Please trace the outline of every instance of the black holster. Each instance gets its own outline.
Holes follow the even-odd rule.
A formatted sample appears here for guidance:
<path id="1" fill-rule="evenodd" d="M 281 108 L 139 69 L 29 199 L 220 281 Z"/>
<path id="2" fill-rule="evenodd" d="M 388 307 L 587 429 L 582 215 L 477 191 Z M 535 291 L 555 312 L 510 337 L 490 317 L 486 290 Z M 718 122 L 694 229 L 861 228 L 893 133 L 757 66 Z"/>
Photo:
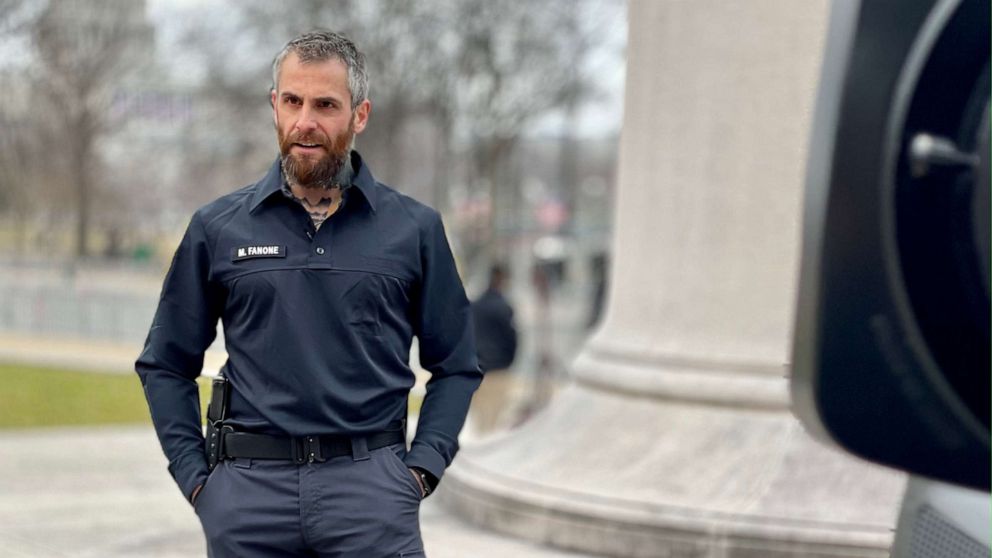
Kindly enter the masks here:
<path id="1" fill-rule="evenodd" d="M 223 374 L 219 374 L 212 380 L 212 389 L 210 401 L 207 410 L 205 445 L 205 451 L 208 468 L 211 472 L 221 460 L 223 456 L 223 436 L 224 422 L 227 417 L 230 398 L 230 383 Z"/>

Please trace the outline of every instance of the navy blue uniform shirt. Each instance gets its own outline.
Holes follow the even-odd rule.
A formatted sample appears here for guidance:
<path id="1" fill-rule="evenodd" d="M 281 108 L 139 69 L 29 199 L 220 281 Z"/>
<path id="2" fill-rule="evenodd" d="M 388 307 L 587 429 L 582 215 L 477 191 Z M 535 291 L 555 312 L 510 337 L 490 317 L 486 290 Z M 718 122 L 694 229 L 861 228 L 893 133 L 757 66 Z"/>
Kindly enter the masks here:
<path id="1" fill-rule="evenodd" d="M 439 479 L 457 451 L 457 441 L 472 395 L 482 377 L 477 361 L 469 307 L 438 212 L 377 182 L 356 152 L 351 153 L 355 174 L 344 205 L 316 229 L 304 207 L 280 193 L 283 177 L 278 159 L 260 182 L 220 198 L 195 212 L 165 279 L 159 305 L 144 348 L 136 363 L 158 436 L 169 461 L 169 470 L 187 498 L 207 477 L 196 378 L 201 372 L 204 353 L 215 338 L 217 319 L 222 321 L 228 359 L 222 370 L 232 385 L 230 423 L 243 430 L 279 435 L 359 435 L 383 430 L 407 415 L 407 395 L 415 380 L 408 363 L 412 337 L 418 337 L 421 366 L 431 373 L 407 465 L 422 468 Z"/>

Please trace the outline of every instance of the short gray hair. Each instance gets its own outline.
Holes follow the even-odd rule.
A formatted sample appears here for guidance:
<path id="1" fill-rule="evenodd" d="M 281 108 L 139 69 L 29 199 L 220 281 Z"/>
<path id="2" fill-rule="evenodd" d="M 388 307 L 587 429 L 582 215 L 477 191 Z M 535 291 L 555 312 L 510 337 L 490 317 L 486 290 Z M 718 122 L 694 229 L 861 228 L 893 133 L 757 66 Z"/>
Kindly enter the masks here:
<path id="1" fill-rule="evenodd" d="M 284 59 L 291 53 L 296 53 L 302 63 L 319 62 L 337 58 L 346 65 L 348 72 L 348 85 L 351 98 L 351 106 L 354 110 L 360 103 L 368 98 L 369 88 L 369 81 L 364 54 L 358 50 L 353 42 L 341 34 L 326 30 L 315 30 L 300 35 L 288 42 L 277 55 L 272 64 L 272 91 L 276 91 L 280 70 Z"/>

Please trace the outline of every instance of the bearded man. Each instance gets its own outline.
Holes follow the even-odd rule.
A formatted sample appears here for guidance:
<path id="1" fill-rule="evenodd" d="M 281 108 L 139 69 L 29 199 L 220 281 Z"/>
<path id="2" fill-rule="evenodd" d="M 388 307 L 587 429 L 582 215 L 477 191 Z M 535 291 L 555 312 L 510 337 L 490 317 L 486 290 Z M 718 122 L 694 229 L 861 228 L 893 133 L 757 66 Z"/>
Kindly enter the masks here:
<path id="1" fill-rule="evenodd" d="M 167 275 L 154 321 L 136 366 L 172 476 L 200 518 L 211 557 L 341 556 L 423 556 L 418 515 L 420 501 L 434 490 L 458 449 L 457 440 L 473 393 L 481 381 L 468 305 L 438 212 L 378 182 L 353 146 L 354 137 L 366 128 L 371 108 L 364 57 L 351 41 L 336 33 L 321 31 L 304 34 L 287 43 L 274 60 L 271 99 L 280 155 L 261 181 L 215 200 L 194 213 Z M 208 462 L 202 430 L 196 377 L 201 373 L 204 352 L 215 338 L 218 318 L 222 320 L 228 359 L 220 372 L 230 386 L 217 436 L 206 443 L 218 463 Z M 404 436 L 408 396 L 415 379 L 407 361 L 413 336 L 418 337 L 421 366 L 431 373 L 410 450 Z"/>

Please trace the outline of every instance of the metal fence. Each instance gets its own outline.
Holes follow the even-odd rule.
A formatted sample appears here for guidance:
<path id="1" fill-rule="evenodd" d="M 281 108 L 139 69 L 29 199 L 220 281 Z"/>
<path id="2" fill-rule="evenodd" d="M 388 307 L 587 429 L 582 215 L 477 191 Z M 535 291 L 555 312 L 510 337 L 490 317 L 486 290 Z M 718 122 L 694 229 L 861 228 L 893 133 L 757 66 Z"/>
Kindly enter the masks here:
<path id="1" fill-rule="evenodd" d="M 154 269 L 101 264 L 84 266 L 50 263 L 0 262 L 0 331 L 31 335 L 91 339 L 132 344 L 142 342 L 148 331 L 157 303 L 162 274 Z"/>

